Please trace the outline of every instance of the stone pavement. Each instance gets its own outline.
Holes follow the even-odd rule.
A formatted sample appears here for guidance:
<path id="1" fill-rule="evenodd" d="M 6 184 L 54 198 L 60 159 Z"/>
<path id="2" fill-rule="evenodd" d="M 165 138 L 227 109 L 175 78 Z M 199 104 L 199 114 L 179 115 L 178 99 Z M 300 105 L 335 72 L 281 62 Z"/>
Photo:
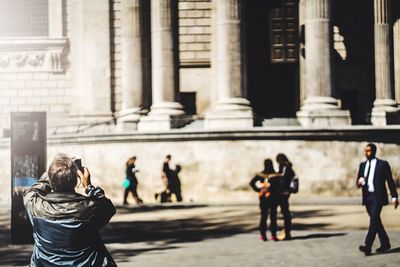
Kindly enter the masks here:
<path id="1" fill-rule="evenodd" d="M 314 201 L 293 201 L 292 209 L 294 226 L 293 240 L 278 242 L 269 241 L 265 242 L 258 240 L 257 226 L 259 217 L 257 203 L 215 205 L 181 204 L 153 205 L 118 207 L 118 213 L 102 232 L 107 247 L 119 266 L 197 266 L 265 266 L 269 265 L 286 266 L 400 266 L 400 210 L 395 210 L 391 207 L 385 207 L 382 214 L 384 224 L 392 241 L 392 250 L 385 254 L 375 254 L 368 258 L 357 250 L 363 240 L 368 226 L 368 218 L 363 207 L 351 201 L 335 201 L 331 203 L 326 202 L 322 205 Z M 32 248 L 32 245 L 9 245 L 8 231 L 9 227 L 9 210 L 2 205 L 0 215 L 0 266 L 27 266 Z M 377 239 L 374 249 L 380 244 Z"/>

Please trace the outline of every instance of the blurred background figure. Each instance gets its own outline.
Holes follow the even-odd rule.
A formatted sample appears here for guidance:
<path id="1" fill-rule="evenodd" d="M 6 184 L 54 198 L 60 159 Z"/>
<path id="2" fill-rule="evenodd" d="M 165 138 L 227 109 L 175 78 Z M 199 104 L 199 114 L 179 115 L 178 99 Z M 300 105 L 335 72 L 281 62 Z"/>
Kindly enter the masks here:
<path id="1" fill-rule="evenodd" d="M 172 202 L 171 198 L 172 194 L 174 194 L 177 201 L 180 202 L 182 201 L 181 190 L 181 183 L 178 175 L 181 170 L 181 166 L 177 164 L 174 170 L 170 165 L 172 156 L 169 153 L 165 158 L 163 164 L 161 175 L 162 180 L 165 187 L 165 190 L 160 193 L 155 193 L 155 198 L 157 201 L 159 196 L 160 197 L 160 201 L 161 203 L 168 202 Z"/>
<path id="2" fill-rule="evenodd" d="M 174 194 L 178 203 L 182 201 L 181 190 L 181 182 L 178 174 L 181 170 L 181 166 L 180 165 L 176 165 L 175 170 L 172 170 L 170 179 L 168 181 L 168 187 L 170 194 L 170 199 L 173 193 Z"/>
<path id="3" fill-rule="evenodd" d="M 125 188 L 124 194 L 123 205 L 128 205 L 127 198 L 130 191 L 135 200 L 138 205 L 142 204 L 143 202 L 141 198 L 140 199 L 137 192 L 138 184 L 137 174 L 139 171 L 135 165 L 136 160 L 136 156 L 132 156 L 134 157 L 129 158 L 126 163 L 126 178 L 123 183 L 123 185 Z"/>

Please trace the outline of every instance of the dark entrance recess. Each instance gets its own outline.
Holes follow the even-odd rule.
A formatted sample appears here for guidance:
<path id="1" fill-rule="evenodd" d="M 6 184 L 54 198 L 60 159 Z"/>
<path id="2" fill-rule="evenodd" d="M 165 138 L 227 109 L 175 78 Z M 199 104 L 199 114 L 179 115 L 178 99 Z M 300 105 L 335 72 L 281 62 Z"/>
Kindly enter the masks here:
<path id="1" fill-rule="evenodd" d="M 352 124 L 370 124 L 370 112 L 372 108 L 375 97 L 375 81 L 374 58 L 374 12 L 373 1 L 357 0 L 337 0 L 332 2 L 334 34 L 334 61 L 333 76 L 335 87 L 334 97 L 339 98 L 342 103 L 342 108 L 350 111 L 352 120 Z"/>
<path id="2" fill-rule="evenodd" d="M 180 103 L 183 105 L 185 113 L 188 115 L 194 115 L 197 113 L 196 108 L 196 92 L 180 92 Z"/>
<path id="3" fill-rule="evenodd" d="M 250 100 L 258 118 L 277 118 L 296 117 L 296 112 L 299 108 L 299 82 L 298 59 L 298 0 L 276 0 L 272 1 L 258 0 L 251 1 L 245 1 L 245 20 L 247 67 L 247 80 L 248 96 Z"/>

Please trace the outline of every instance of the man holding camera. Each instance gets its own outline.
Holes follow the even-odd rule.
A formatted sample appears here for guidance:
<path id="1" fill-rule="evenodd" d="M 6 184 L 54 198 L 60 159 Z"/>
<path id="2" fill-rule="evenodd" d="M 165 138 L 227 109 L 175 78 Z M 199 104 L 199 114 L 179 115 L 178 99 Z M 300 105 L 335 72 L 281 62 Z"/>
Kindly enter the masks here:
<path id="1" fill-rule="evenodd" d="M 388 184 L 392 199 L 391 201 L 395 209 L 399 205 L 398 196 L 389 163 L 387 161 L 379 159 L 375 157 L 377 149 L 375 144 L 370 143 L 365 146 L 364 153 L 367 160 L 361 163 L 359 169 L 356 183 L 359 188 L 362 188 L 362 204 L 366 206 L 366 209 L 370 218 L 368 233 L 367 234 L 364 245 L 359 246 L 359 250 L 367 256 L 371 255 L 371 248 L 377 233 L 381 244 L 381 246 L 375 250 L 378 253 L 386 252 L 390 250 L 391 247 L 390 240 L 383 226 L 380 215 L 383 206 L 388 204 L 388 196 L 386 187 L 386 183 Z"/>
<path id="2" fill-rule="evenodd" d="M 24 194 L 24 203 L 33 227 L 34 246 L 30 266 L 117 266 L 108 252 L 99 234 L 99 230 L 107 224 L 116 211 L 114 206 L 110 200 L 106 198 L 102 189 L 91 185 L 89 169 L 77 166 L 73 159 L 65 154 L 57 154 L 46 173 L 29 189 Z M 79 177 L 85 190 L 86 196 L 76 193 L 75 188 Z"/>

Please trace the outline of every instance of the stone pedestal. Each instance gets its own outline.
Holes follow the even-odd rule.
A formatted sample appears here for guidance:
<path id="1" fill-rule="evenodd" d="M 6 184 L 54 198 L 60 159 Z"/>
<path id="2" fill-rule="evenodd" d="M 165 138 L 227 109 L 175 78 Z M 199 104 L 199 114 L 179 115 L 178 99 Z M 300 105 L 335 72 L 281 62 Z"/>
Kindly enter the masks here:
<path id="1" fill-rule="evenodd" d="M 340 110 L 338 100 L 331 97 L 308 97 L 304 102 L 301 110 L 297 114 L 297 118 L 299 122 L 302 126 L 309 127 L 325 127 L 347 125 L 351 125 L 350 112 L 345 110 Z"/>
<path id="2" fill-rule="evenodd" d="M 215 109 L 211 112 L 207 114 L 205 122 L 205 128 L 210 129 L 219 129 L 226 128 L 224 129 L 247 128 L 252 128 L 254 123 L 253 118 L 253 112 L 250 106 L 250 102 L 243 98 L 231 98 L 224 101 L 223 100 L 216 103 Z"/>
<path id="3" fill-rule="evenodd" d="M 212 84 L 216 101 L 212 110 L 205 115 L 205 126 L 207 129 L 236 128 L 246 128 L 253 127 L 253 113 L 250 103 L 246 98 L 247 93 L 245 75 L 245 68 L 246 64 L 242 41 L 244 35 L 242 21 L 242 0 L 213 0 L 212 20 L 213 34 L 212 42 L 213 42 L 212 64 L 213 78 L 214 80 Z"/>
<path id="4" fill-rule="evenodd" d="M 152 105 L 151 110 L 148 116 L 141 117 L 138 126 L 138 131 L 152 131 L 167 130 L 175 128 L 179 128 L 191 121 L 191 117 L 184 114 L 183 108 L 181 104 L 176 102 L 161 102 L 156 105 Z"/>
<path id="5" fill-rule="evenodd" d="M 303 65 L 306 76 L 306 81 L 303 81 L 305 99 L 302 103 L 301 109 L 297 114 L 298 121 L 303 126 L 312 127 L 321 127 L 337 125 L 347 125 L 351 124 L 351 120 L 349 111 L 341 110 L 337 99 L 333 98 L 332 63 L 332 36 L 331 13 L 331 0 L 309 0 L 301 3 L 305 13 L 305 39 L 305 59 Z"/>

